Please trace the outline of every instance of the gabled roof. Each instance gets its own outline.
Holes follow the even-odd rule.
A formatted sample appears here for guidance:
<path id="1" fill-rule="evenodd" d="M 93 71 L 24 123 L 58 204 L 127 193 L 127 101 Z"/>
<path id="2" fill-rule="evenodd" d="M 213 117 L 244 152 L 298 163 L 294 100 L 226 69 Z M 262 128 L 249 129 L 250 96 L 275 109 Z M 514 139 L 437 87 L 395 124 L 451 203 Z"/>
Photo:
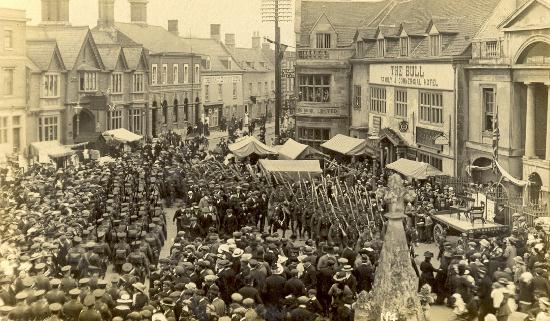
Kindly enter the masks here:
<path id="1" fill-rule="evenodd" d="M 210 57 L 210 71 L 238 71 L 242 71 L 242 68 L 236 63 L 232 64 L 231 69 L 229 70 L 226 64 L 227 59 L 231 58 L 233 61 L 234 59 L 231 54 L 223 44 L 222 42 L 214 39 L 208 38 L 180 38 L 185 44 L 187 46 L 191 48 L 192 52 L 200 55 Z"/>
<path id="2" fill-rule="evenodd" d="M 311 32 L 317 22 L 324 14 L 328 20 L 335 30 L 338 36 L 338 46 L 349 46 L 352 42 L 358 26 L 365 22 L 375 18 L 380 11 L 386 7 L 389 1 L 385 0 L 375 2 L 371 1 L 357 2 L 342 2 L 320 1 L 303 1 L 301 12 L 301 29 L 303 34 L 307 34 Z"/>
<path id="3" fill-rule="evenodd" d="M 136 70 L 139 68 L 140 60 L 141 59 L 146 59 L 142 47 L 126 47 L 122 49 L 127 63 L 128 69 L 132 70 Z M 146 61 L 143 61 L 144 66 L 148 66 L 147 65 Z"/>
<path id="4" fill-rule="evenodd" d="M 399 26 L 388 26 L 380 25 L 377 30 L 376 35 L 377 38 L 380 34 L 384 37 L 398 37 L 400 28 Z"/>
<path id="5" fill-rule="evenodd" d="M 96 57 L 97 57 L 99 65 L 102 66 L 103 64 L 100 57 L 92 37 L 90 30 L 87 26 L 68 26 L 46 25 L 39 26 L 31 26 L 27 27 L 27 40 L 43 40 L 52 39 L 56 41 L 62 58 L 66 67 L 70 69 L 75 68 L 76 61 L 82 49 L 86 42 L 90 41 Z"/>
<path id="6" fill-rule="evenodd" d="M 410 36 L 414 34 L 420 35 L 427 33 L 427 29 L 433 24 L 443 35 L 447 35 L 442 47 L 441 56 L 456 56 L 468 54 L 471 40 L 495 9 L 500 0 L 462 0 L 458 2 L 454 0 L 412 0 L 396 2 L 390 10 L 377 22 L 362 26 L 362 28 L 375 27 L 379 25 L 388 26 L 402 26 Z M 423 39 L 412 53 L 412 57 L 424 57 L 429 54 L 428 39 Z"/>
<path id="7" fill-rule="evenodd" d="M 115 27 L 118 31 L 137 43 L 141 44 L 152 53 L 160 53 L 164 52 L 179 53 L 191 53 L 191 49 L 188 43 L 185 42 L 179 37 L 160 26 L 140 24 L 115 22 Z"/>
<path id="8" fill-rule="evenodd" d="M 274 70 L 274 66 L 272 65 L 270 60 L 262 53 L 262 49 L 248 48 L 236 48 L 231 51 L 234 58 L 243 70 L 251 71 L 255 71 L 266 72 Z M 253 68 L 247 65 L 248 61 L 249 62 L 253 63 Z M 261 63 L 265 64 L 263 67 Z"/>
<path id="9" fill-rule="evenodd" d="M 105 69 L 109 71 L 115 70 L 118 62 L 121 57 L 124 62 L 124 69 L 127 69 L 127 65 L 121 46 L 115 45 L 98 45 L 98 50 L 105 66 Z"/>
<path id="10" fill-rule="evenodd" d="M 505 28 L 509 26 L 513 21 L 524 13 L 530 7 L 536 2 L 550 9 L 550 1 L 546 0 L 529 0 L 531 1 L 527 1 L 513 12 L 504 20 L 500 23 L 498 27 L 501 28 Z"/>
<path id="11" fill-rule="evenodd" d="M 26 42 L 27 48 L 27 55 L 30 60 L 42 71 L 47 71 L 49 68 L 53 59 L 57 58 L 61 66 L 62 70 L 66 70 L 65 66 L 61 57 L 57 44 L 55 40 L 30 40 Z"/>

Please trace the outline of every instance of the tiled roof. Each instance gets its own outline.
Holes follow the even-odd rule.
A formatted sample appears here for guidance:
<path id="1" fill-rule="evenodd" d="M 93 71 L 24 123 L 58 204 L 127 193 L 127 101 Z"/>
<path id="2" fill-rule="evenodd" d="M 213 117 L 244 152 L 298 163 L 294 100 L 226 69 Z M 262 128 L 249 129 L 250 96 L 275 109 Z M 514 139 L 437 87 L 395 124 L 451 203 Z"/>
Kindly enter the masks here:
<path id="1" fill-rule="evenodd" d="M 385 15 L 380 21 L 380 25 L 389 26 L 398 26 L 403 24 L 407 33 L 411 33 L 420 34 L 423 25 L 424 35 L 431 21 L 442 34 L 448 33 L 452 34 L 444 38 L 441 56 L 453 56 L 462 55 L 468 52 L 472 37 L 476 34 L 488 17 L 490 16 L 500 0 L 462 0 L 458 4 L 456 0 L 411 0 L 396 3 Z M 429 53 L 428 42 L 425 38 L 412 52 L 411 56 L 416 57 L 427 56 Z M 371 24 L 363 27 L 375 27 L 376 25 Z"/>
<path id="2" fill-rule="evenodd" d="M 229 71 L 225 62 L 226 62 L 228 58 L 232 57 L 231 53 L 225 47 L 222 42 L 214 39 L 206 38 L 180 38 L 191 50 L 191 52 L 204 56 L 210 56 L 210 64 L 211 68 L 210 71 Z M 232 64 L 231 71 L 243 71 L 237 64 Z"/>
<path id="3" fill-rule="evenodd" d="M 268 71 L 274 70 L 270 60 L 262 53 L 262 49 L 246 48 L 236 48 L 230 51 L 233 56 L 242 69 L 246 70 L 267 72 Z M 248 62 L 253 63 L 253 67 L 248 66 Z M 264 64 L 263 68 L 261 63 Z"/>
<path id="4" fill-rule="evenodd" d="M 379 1 L 375 2 L 371 1 L 357 2 L 341 2 L 319 1 L 302 1 L 301 26 L 302 33 L 306 34 L 310 32 L 318 20 L 324 13 L 336 30 L 338 37 L 338 46 L 346 46 L 350 45 L 352 41 L 358 26 L 363 25 L 371 21 L 390 1 Z"/>
<path id="5" fill-rule="evenodd" d="M 55 40 L 30 40 L 26 42 L 27 48 L 27 55 L 30 60 L 42 71 L 48 70 L 55 52 L 56 48 L 56 44 Z"/>
<path id="6" fill-rule="evenodd" d="M 377 28 L 359 28 L 357 32 L 358 36 L 357 35 L 357 39 L 375 39 Z"/>
<path id="7" fill-rule="evenodd" d="M 143 52 L 143 48 L 139 47 L 126 47 L 122 49 L 127 62 L 128 67 L 130 70 L 134 70 L 138 69 L 141 57 L 142 57 Z"/>
<path id="8" fill-rule="evenodd" d="M 381 33 L 384 37 L 392 37 L 399 36 L 399 32 L 400 28 L 399 26 L 387 26 L 381 25 L 377 27 Z"/>
<path id="9" fill-rule="evenodd" d="M 56 40 L 61 56 L 67 68 L 74 68 L 75 63 L 85 40 L 90 30 L 87 26 L 80 27 L 72 26 L 31 26 L 27 27 L 27 40 L 41 40 L 52 39 Z"/>
<path id="10" fill-rule="evenodd" d="M 164 28 L 159 26 L 116 22 L 115 26 L 118 31 L 137 43 L 141 44 L 152 53 L 168 52 L 177 53 L 191 53 L 191 49 L 188 43 L 184 42 L 181 38 L 170 32 Z"/>
<path id="11" fill-rule="evenodd" d="M 98 45 L 98 50 L 105 67 L 105 69 L 111 71 L 111 70 L 115 70 L 118 60 L 120 56 L 121 47 L 117 45 Z"/>

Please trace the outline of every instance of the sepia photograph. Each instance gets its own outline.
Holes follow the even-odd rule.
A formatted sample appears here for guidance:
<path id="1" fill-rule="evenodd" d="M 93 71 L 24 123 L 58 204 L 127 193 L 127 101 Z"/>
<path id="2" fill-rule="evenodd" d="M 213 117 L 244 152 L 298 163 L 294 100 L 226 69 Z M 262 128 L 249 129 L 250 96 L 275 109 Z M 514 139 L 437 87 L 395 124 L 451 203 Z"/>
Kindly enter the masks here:
<path id="1" fill-rule="evenodd" d="M 550 0 L 0 0 L 0 321 L 550 321 Z"/>

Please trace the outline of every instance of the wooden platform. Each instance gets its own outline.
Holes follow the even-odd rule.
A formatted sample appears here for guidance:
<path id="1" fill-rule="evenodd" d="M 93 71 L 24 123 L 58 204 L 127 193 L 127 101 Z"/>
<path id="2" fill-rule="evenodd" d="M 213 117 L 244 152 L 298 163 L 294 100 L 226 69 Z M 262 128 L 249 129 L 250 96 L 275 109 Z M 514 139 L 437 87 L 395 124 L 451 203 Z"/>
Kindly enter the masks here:
<path id="1" fill-rule="evenodd" d="M 491 222 L 487 222 L 484 224 L 479 220 L 474 221 L 474 225 L 467 217 L 461 216 L 459 220 L 457 213 L 453 213 L 451 214 L 437 214 L 432 216 L 433 220 L 438 221 L 444 224 L 452 227 L 459 231 L 464 232 L 481 229 L 499 229 L 504 227 L 503 225 Z"/>

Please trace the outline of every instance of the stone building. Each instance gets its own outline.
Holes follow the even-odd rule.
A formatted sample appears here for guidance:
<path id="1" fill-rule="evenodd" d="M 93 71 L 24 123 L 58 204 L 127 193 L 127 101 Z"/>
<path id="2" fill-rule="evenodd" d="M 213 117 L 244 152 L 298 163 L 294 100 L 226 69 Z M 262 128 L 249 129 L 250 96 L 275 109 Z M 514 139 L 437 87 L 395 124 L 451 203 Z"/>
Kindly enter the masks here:
<path id="1" fill-rule="evenodd" d="M 498 150 L 498 162 L 507 177 L 504 184 L 512 190 L 525 192 L 526 202 L 537 203 L 541 200 L 548 205 L 550 198 L 550 72 L 550 6 L 547 1 L 531 0 L 529 1 L 502 1 L 472 40 L 472 56 L 467 70 L 469 81 L 469 118 L 467 130 L 466 153 L 471 165 L 472 175 L 476 182 L 486 182 L 499 180 L 492 171 L 487 169 L 493 159 L 493 132 L 496 125 L 499 129 Z"/>

